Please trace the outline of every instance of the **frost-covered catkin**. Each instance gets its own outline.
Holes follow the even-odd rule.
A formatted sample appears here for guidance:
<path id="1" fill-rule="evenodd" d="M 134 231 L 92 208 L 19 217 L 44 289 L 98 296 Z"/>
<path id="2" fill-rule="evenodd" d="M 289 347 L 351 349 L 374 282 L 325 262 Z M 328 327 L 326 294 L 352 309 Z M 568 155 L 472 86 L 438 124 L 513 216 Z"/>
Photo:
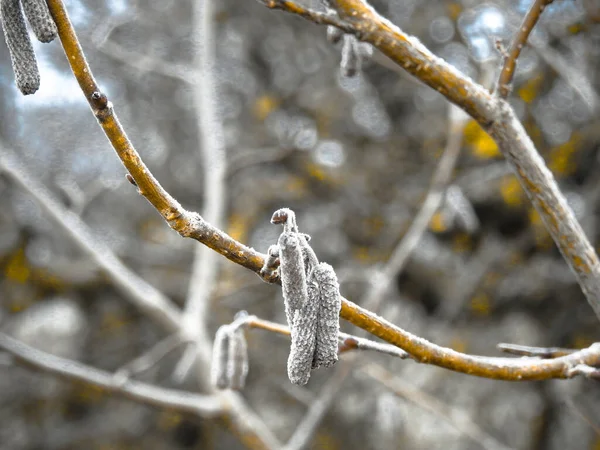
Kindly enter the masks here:
<path id="1" fill-rule="evenodd" d="M 2 25 L 7 46 L 9 50 L 13 69 L 17 86 L 21 92 L 25 95 L 33 94 L 38 90 L 40 82 L 39 72 L 33 48 L 27 30 L 20 0 L 0 0 L 0 18 Z"/>
<path id="2" fill-rule="evenodd" d="M 228 367 L 229 357 L 229 346 L 231 331 L 229 325 L 223 325 L 217 330 L 213 346 L 213 350 L 211 368 L 211 384 L 219 389 L 225 389 L 229 387 Z"/>
<path id="3" fill-rule="evenodd" d="M 314 269 L 309 280 L 308 285 L 309 295 L 310 301 L 316 301 L 319 305 L 317 320 L 315 353 L 313 363 L 313 368 L 325 367 L 329 367 L 336 363 L 338 358 L 339 315 L 341 308 L 341 298 L 339 290 L 339 284 L 334 269 L 329 264 L 323 263 L 319 263 Z"/>
<path id="4" fill-rule="evenodd" d="M 291 327 L 291 345 L 290 354 L 288 358 L 288 377 L 293 384 L 301 385 L 305 385 L 309 379 L 315 352 L 316 338 L 317 317 L 319 305 L 316 302 L 306 301 L 302 308 L 296 310 L 294 316 L 293 324 Z"/>
<path id="5" fill-rule="evenodd" d="M 348 77 L 352 77 L 356 75 L 360 69 L 362 63 L 360 50 L 356 38 L 350 34 L 345 34 L 343 38 L 343 42 L 340 67 L 343 75 Z"/>
<path id="6" fill-rule="evenodd" d="M 239 390 L 244 388 L 247 374 L 249 369 L 247 345 L 243 329 L 242 328 L 238 328 L 230 334 L 229 341 L 229 346 L 227 368 L 227 375 L 230 389 Z"/>
<path id="7" fill-rule="evenodd" d="M 304 260 L 298 234 L 284 231 L 280 236 L 278 240 L 280 255 L 280 275 L 285 303 L 286 314 L 289 326 L 292 327 L 294 318 L 295 311 L 303 306 L 307 301 L 307 287 Z"/>
<path id="8" fill-rule="evenodd" d="M 41 42 L 46 43 L 50 42 L 57 37 L 57 27 L 49 11 L 45 0 L 22 0 L 22 3 L 25 14 L 37 38 Z"/>

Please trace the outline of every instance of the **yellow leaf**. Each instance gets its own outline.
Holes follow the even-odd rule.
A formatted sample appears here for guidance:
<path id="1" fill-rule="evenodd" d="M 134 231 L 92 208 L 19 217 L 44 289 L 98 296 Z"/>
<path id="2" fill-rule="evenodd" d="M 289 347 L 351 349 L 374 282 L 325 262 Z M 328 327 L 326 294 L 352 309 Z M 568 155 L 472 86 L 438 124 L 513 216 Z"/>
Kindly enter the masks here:
<path id="1" fill-rule="evenodd" d="M 485 316 L 489 315 L 491 311 L 491 304 L 490 299 L 488 295 L 484 293 L 477 293 L 471 300 L 470 305 L 472 311 L 478 315 Z"/>
<path id="2" fill-rule="evenodd" d="M 528 80 L 523 86 L 519 88 L 517 92 L 519 96 L 523 101 L 527 103 L 531 103 L 537 96 L 542 85 L 543 77 L 541 74 Z"/>
<path id="3" fill-rule="evenodd" d="M 5 270 L 6 278 L 15 282 L 20 283 L 25 283 L 29 279 L 31 272 L 26 259 L 24 249 L 20 248 L 10 257 L 6 266 Z"/>
<path id="4" fill-rule="evenodd" d="M 500 191 L 503 199 L 508 206 L 515 207 L 521 205 L 523 202 L 523 191 L 521 186 L 519 182 L 514 175 L 503 179 L 500 186 Z"/>
<path id="5" fill-rule="evenodd" d="M 446 231 L 448 227 L 446 222 L 441 212 L 436 212 L 433 216 L 429 224 L 429 226 L 430 230 L 436 233 L 440 233 Z"/>
<path id="6" fill-rule="evenodd" d="M 279 106 L 279 101 L 276 97 L 269 95 L 262 95 L 256 99 L 252 109 L 254 115 L 258 120 L 263 121 L 269 116 L 269 114 Z"/>
<path id="7" fill-rule="evenodd" d="M 482 129 L 478 123 L 472 120 L 465 126 L 464 135 L 465 142 L 470 148 L 472 153 L 476 156 L 482 159 L 487 159 L 499 157 L 501 155 L 497 145 L 493 139 Z"/>

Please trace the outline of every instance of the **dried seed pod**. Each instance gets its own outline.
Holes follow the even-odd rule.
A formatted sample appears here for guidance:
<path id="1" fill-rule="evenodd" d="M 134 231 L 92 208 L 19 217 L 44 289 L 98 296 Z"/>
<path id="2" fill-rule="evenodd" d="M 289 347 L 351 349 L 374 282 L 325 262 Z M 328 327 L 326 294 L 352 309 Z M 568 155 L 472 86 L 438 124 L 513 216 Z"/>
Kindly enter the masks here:
<path id="1" fill-rule="evenodd" d="M 335 26 L 331 25 L 327 26 L 327 37 L 328 41 L 334 44 L 338 43 L 342 38 L 344 36 L 344 32 Z"/>
<path id="2" fill-rule="evenodd" d="M 57 37 L 57 27 L 49 11 L 45 0 L 22 0 L 22 3 L 25 14 L 37 38 L 41 42 L 46 43 L 50 42 Z"/>
<path id="3" fill-rule="evenodd" d="M 0 19 L 4 32 L 6 43 L 10 54 L 13 69 L 17 86 L 21 92 L 25 95 L 33 94 L 38 90 L 40 82 L 39 73 L 33 48 L 26 27 L 25 20 L 21 6 L 20 0 L 0 0 Z"/>
<path id="4" fill-rule="evenodd" d="M 282 284 L 282 290 L 285 303 L 286 314 L 289 326 L 292 327 L 294 318 L 295 311 L 303 306 L 307 301 L 307 288 L 304 258 L 298 234 L 284 231 L 280 236 L 278 242 L 280 253 L 280 276 Z"/>
<path id="5" fill-rule="evenodd" d="M 345 34 L 343 38 L 343 43 L 340 67 L 343 75 L 349 77 L 355 76 L 360 69 L 362 64 L 362 58 L 356 38 L 350 34 Z"/>
<path id="6" fill-rule="evenodd" d="M 231 332 L 229 339 L 229 343 L 227 369 L 228 387 L 231 389 L 240 390 L 244 388 L 247 374 L 249 369 L 248 358 L 247 345 L 243 329 L 238 327 L 235 331 Z"/>
<path id="7" fill-rule="evenodd" d="M 339 284 L 334 269 L 329 264 L 323 263 L 319 263 L 314 269 L 308 283 L 309 301 L 317 301 L 319 305 L 317 320 L 315 353 L 313 363 L 313 368 L 325 367 L 329 367 L 336 363 L 338 358 L 339 315 L 341 308 L 341 296 L 339 290 Z"/>
<path id="8" fill-rule="evenodd" d="M 229 325 L 223 325 L 217 330 L 214 341 L 211 368 L 211 384 L 218 389 L 225 389 L 229 387 L 228 367 L 229 357 L 229 346 L 231 331 Z"/>
<path id="9" fill-rule="evenodd" d="M 302 308 L 296 310 L 294 314 L 293 324 L 291 327 L 291 347 L 288 359 L 288 377 L 293 384 L 301 385 L 305 385 L 309 379 L 315 352 L 317 317 L 319 306 L 317 302 L 307 301 Z"/>

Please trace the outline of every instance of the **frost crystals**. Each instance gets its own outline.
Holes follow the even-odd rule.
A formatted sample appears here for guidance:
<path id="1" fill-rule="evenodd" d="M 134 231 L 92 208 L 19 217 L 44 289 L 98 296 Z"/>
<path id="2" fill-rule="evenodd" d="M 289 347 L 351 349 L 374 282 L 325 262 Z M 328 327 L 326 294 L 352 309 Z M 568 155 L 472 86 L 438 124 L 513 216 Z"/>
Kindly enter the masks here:
<path id="1" fill-rule="evenodd" d="M 332 267 L 325 263 L 320 263 L 309 244 L 309 237 L 299 232 L 296 224 L 295 213 L 289 209 L 285 208 L 274 212 L 271 222 L 277 224 L 282 224 L 284 229 L 279 238 L 277 248 L 271 247 L 269 251 L 269 260 L 266 265 L 272 264 L 278 252 L 280 263 L 279 271 L 281 280 L 287 320 L 291 330 L 291 348 L 288 360 L 288 375 L 292 383 L 302 385 L 308 382 L 311 370 L 321 367 L 331 367 L 338 359 L 339 314 L 341 307 L 341 300 L 337 278 Z"/>

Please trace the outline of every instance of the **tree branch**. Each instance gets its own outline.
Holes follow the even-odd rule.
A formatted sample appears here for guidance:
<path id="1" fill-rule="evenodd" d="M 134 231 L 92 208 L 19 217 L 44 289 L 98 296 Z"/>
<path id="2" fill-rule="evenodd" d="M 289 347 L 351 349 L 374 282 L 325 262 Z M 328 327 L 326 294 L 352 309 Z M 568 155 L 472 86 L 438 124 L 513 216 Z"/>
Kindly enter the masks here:
<path id="1" fill-rule="evenodd" d="M 504 100 L 491 95 L 487 90 L 432 53 L 415 38 L 404 33 L 389 21 L 381 16 L 363 0 L 329 0 L 337 12 L 345 32 L 353 33 L 362 41 L 370 43 L 412 75 L 439 92 L 474 118 L 495 140 L 542 219 L 549 232 L 577 279 L 590 305 L 600 320 L 600 261 L 549 170 L 511 108 Z M 312 20 L 303 7 L 285 0 L 273 0 L 262 3 Z"/>
<path id="2" fill-rule="evenodd" d="M 360 0 L 334 0 L 343 25 L 328 16 L 318 16 L 319 22 L 339 26 L 376 47 L 422 81 L 434 88 L 471 115 L 489 130 L 515 171 L 575 274 L 591 305 L 600 317 L 600 264 L 596 255 L 555 181 L 513 112 L 507 104 L 494 98 L 483 88 L 434 55 L 415 39 L 406 35 Z M 234 262 L 259 274 L 266 256 L 239 243 L 223 232 L 204 221 L 198 214 L 187 211 L 167 193 L 151 174 L 128 139 L 106 97 L 101 94 L 89 68 L 61 0 L 47 0 L 51 12 L 57 24 L 59 35 L 72 70 L 102 127 L 118 155 L 139 187 L 140 191 L 165 219 L 169 225 L 183 236 L 198 240 Z M 570 371 L 575 361 L 592 366 L 600 364 L 600 347 L 596 345 L 568 356 L 551 360 L 532 361 L 467 355 L 431 343 L 395 326 L 377 315 L 343 298 L 341 317 L 409 353 L 418 361 L 473 375 L 504 380 L 535 380 L 551 378 L 567 378 L 573 375 Z M 295 4 L 289 11 L 303 15 L 304 10 Z M 270 1 L 278 5 L 290 3 L 281 1 Z"/>
<path id="3" fill-rule="evenodd" d="M 507 56 L 505 59 L 497 85 L 497 89 L 499 97 L 504 99 L 508 97 L 512 89 L 511 87 L 512 81 L 516 67 L 517 60 L 520 55 L 522 49 L 527 42 L 529 36 L 539 19 L 546 6 L 550 4 L 554 0 L 535 0 L 525 17 L 517 33 L 514 38 Z"/>
<path id="4" fill-rule="evenodd" d="M 190 392 L 163 388 L 146 383 L 130 380 L 120 383 L 119 378 L 110 373 L 85 365 L 75 361 L 58 357 L 33 348 L 3 333 L 0 333 L 0 348 L 12 355 L 17 362 L 23 365 L 46 372 L 65 379 L 79 381 L 99 387 L 109 392 L 116 393 L 140 402 L 161 407 L 171 408 L 181 411 L 188 412 L 200 417 L 213 417 L 221 415 L 226 411 L 226 406 L 222 400 L 214 396 L 201 395 Z"/>

